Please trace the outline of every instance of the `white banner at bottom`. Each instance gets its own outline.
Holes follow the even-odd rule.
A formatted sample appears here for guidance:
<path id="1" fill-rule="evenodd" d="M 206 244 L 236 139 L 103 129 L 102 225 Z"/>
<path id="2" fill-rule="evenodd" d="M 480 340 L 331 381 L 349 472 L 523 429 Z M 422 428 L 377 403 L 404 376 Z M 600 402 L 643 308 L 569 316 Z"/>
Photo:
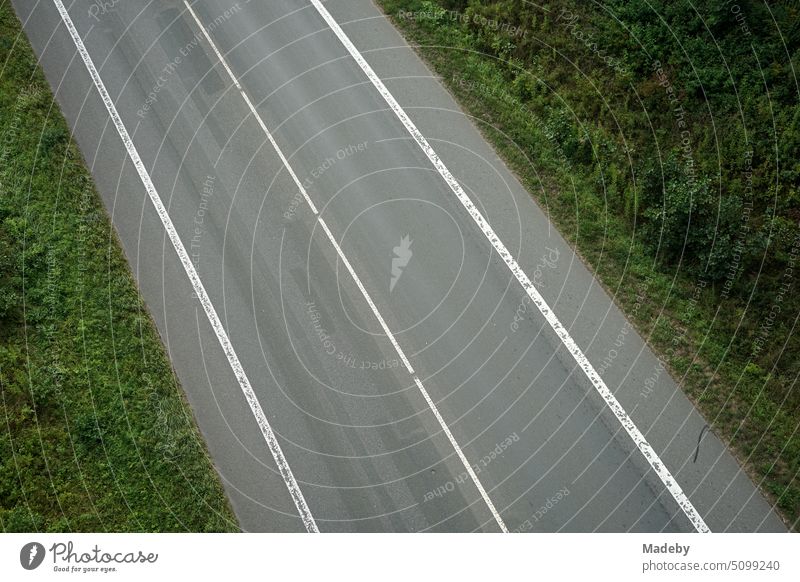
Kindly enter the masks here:
<path id="1" fill-rule="evenodd" d="M 335 534 L 317 535 L 291 534 L 0 534 L 0 580 L 148 580 L 225 579 L 229 580 L 310 579 L 319 578 L 327 581 L 375 581 L 507 579 L 549 580 L 570 579 L 605 580 L 728 580 L 757 581 L 800 580 L 800 536 L 789 534 L 532 534 L 512 535 L 490 534 Z"/>

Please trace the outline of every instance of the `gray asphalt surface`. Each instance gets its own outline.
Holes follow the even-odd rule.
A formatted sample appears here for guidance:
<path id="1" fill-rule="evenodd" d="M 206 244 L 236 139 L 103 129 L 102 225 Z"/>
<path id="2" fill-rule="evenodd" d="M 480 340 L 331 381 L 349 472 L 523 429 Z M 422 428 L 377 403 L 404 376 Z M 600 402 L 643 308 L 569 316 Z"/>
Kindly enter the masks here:
<path id="1" fill-rule="evenodd" d="M 435 402 L 510 531 L 691 531 L 690 523 L 448 187 L 314 8 L 302 0 L 195 0 L 192 5 L 232 69 L 292 165 Z M 108 6 L 78 0 L 67 7 L 200 274 L 322 531 L 498 531 L 498 526 L 375 317 L 198 27 L 180 1 L 119 0 Z M 333 0 L 325 4 L 476 203 L 596 368 L 613 348 L 617 354 L 602 376 L 713 531 L 785 531 L 782 522 L 714 434 L 704 436 L 697 463 L 692 460 L 704 421 L 676 385 L 596 281 L 438 81 L 369 0 Z M 146 300 L 151 309 L 243 529 L 251 531 L 302 531 L 301 521 L 183 269 L 52 2 L 12 0 L 93 173 Z M 411 257 L 391 289 L 393 251 L 408 235 Z M 651 393 L 644 389 L 647 378 L 656 379 Z"/>

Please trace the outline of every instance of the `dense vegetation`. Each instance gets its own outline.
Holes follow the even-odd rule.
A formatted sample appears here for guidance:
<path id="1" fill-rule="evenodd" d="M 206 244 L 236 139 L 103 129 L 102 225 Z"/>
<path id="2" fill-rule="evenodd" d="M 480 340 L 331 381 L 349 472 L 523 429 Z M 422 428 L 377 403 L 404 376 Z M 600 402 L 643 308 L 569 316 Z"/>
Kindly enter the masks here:
<path id="1" fill-rule="evenodd" d="M 70 135 L 9 3 L 1 2 L 0 17 L 0 530 L 14 531 L 229 531 L 237 527 L 153 324 L 146 311 L 91 178 Z"/>
<path id="2" fill-rule="evenodd" d="M 484 122 L 482 129 L 547 209 L 667 363 L 719 435 L 726 438 L 757 482 L 761 483 L 796 530 L 800 514 L 800 389 L 796 384 L 800 370 L 800 336 L 795 329 L 800 311 L 798 288 L 800 244 L 800 112 L 797 74 L 800 63 L 800 7 L 797 3 L 748 0 L 607 0 L 592 2 L 556 0 L 535 4 L 518 0 L 378 0 L 414 43 L 472 115 Z M 643 288 L 648 301 L 640 307 L 635 298 Z"/>

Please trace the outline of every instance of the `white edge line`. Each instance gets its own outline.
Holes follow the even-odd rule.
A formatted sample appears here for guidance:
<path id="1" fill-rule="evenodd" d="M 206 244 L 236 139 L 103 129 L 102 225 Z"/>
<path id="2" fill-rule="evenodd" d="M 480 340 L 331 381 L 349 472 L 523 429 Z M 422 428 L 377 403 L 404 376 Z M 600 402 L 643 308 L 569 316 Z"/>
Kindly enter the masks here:
<path id="1" fill-rule="evenodd" d="M 360 67 L 420 147 L 465 208 L 566 347 L 600 395 L 625 429 L 637 447 L 698 532 L 709 533 L 710 529 L 652 447 L 586 357 L 526 274 L 428 142 L 336 21 L 319 0 L 310 0 L 315 8 Z"/>
<path id="2" fill-rule="evenodd" d="M 319 530 L 302 493 L 246 374 L 193 264 L 146 169 L 131 138 L 70 16 L 61 0 L 53 1 L 105 105 L 132 162 L 156 210 L 198 298 L 234 373 L 282 477 L 296 506 L 306 530 L 318 534 Z"/>
<path id="3" fill-rule="evenodd" d="M 218 58 L 239 90 L 248 107 L 262 129 L 301 193 L 317 218 L 318 222 L 350 274 L 373 313 L 414 381 L 454 449 L 502 532 L 508 533 L 507 527 L 448 426 L 429 394 L 415 372 L 410 362 L 383 318 L 357 274 L 325 222 L 319 215 L 317 208 L 261 117 L 235 77 L 189 4 L 187 0 L 183 0 L 196 23 L 203 31 Z"/>

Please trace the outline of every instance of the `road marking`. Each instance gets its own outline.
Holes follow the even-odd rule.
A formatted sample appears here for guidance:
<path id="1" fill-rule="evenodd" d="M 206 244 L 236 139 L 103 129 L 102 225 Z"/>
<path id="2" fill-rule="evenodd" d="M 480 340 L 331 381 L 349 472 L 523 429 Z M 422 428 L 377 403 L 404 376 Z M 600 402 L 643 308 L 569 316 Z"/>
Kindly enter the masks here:
<path id="1" fill-rule="evenodd" d="M 319 0 L 310 1 L 402 123 L 476 223 L 555 332 L 651 466 L 698 532 L 709 533 L 710 529 L 652 447 L 586 357 L 526 274 L 428 142 L 339 25 Z"/>
<path id="2" fill-rule="evenodd" d="M 395 348 L 425 400 L 458 456 L 470 477 L 503 533 L 509 533 L 505 524 L 461 448 L 425 387 L 413 369 L 406 356 L 380 314 L 350 263 L 339 246 L 323 219 L 319 216 L 318 221 L 353 278 L 376 317 L 379 321 L 385 333 Z"/>
<path id="3" fill-rule="evenodd" d="M 282 477 L 296 506 L 307 532 L 318 533 L 319 530 L 279 444 L 226 332 L 163 203 L 95 66 L 62 1 L 54 0 L 55 5 L 101 97 L 132 162 L 158 214 L 187 275 L 234 373 Z"/>
<path id="4" fill-rule="evenodd" d="M 383 318 L 360 279 L 347 258 L 308 194 L 305 188 L 254 106 L 209 36 L 205 34 L 206 38 L 236 87 L 276 152 L 317 219 L 318 223 L 325 233 L 387 336 L 438 422 L 444 432 L 502 532 L 508 533 L 508 529 L 462 450 L 432 399 L 414 370 L 410 362 Z M 205 28 L 187 0 L 183 1 L 198 26 L 205 32 Z"/>

